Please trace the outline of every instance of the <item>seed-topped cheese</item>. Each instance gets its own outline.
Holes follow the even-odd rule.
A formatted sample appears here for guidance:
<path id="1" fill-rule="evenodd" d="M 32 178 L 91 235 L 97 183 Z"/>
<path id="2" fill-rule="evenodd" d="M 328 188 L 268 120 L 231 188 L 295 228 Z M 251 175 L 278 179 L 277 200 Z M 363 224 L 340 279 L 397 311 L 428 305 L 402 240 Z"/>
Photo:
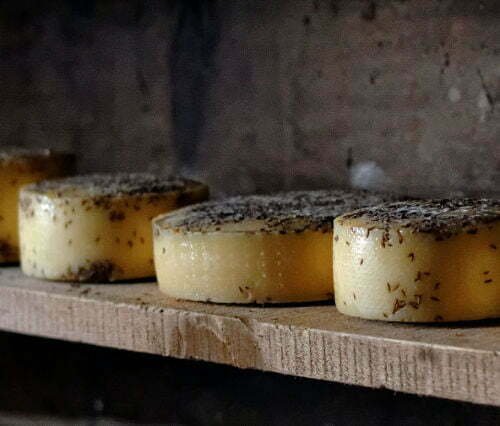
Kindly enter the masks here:
<path id="1" fill-rule="evenodd" d="M 238 228 L 245 232 L 287 233 L 288 232 L 319 231 L 330 232 L 333 227 L 333 219 L 344 212 L 357 208 L 361 205 L 368 205 L 375 204 L 395 198 L 391 196 L 371 193 L 366 191 L 350 192 L 338 190 L 319 190 L 317 191 L 297 191 L 266 195 L 240 196 L 230 198 L 226 200 L 202 203 L 168 215 L 156 221 L 156 226 L 163 229 L 174 229 L 178 232 L 202 232 L 219 231 L 224 227 L 231 227 L 236 224 L 243 224 L 243 229 Z"/>
<path id="2" fill-rule="evenodd" d="M 65 176 L 74 172 L 75 157 L 71 154 L 52 151 L 48 149 L 37 149 L 33 150 L 13 147 L 0 148 L 0 263 L 7 262 L 14 262 L 19 260 L 18 215 L 17 207 L 20 188 L 24 185 L 39 181 L 43 179 L 47 179 Z"/>
<path id="3" fill-rule="evenodd" d="M 36 168 L 38 164 L 45 162 L 48 158 L 54 158 L 64 162 L 66 166 L 75 162 L 75 155 L 65 152 L 55 151 L 50 149 L 24 148 L 22 147 L 9 146 L 0 148 L 0 164 L 15 164 L 19 166 L 24 165 L 27 167 Z"/>
<path id="4" fill-rule="evenodd" d="M 469 232 L 481 224 L 486 224 L 500 220 L 500 200 L 484 199 L 447 199 L 399 202 L 361 209 L 343 216 L 345 220 L 356 219 L 376 222 L 385 226 L 397 226 L 401 228 L 409 228 L 413 232 L 433 233 L 437 236 L 446 237 L 465 231 Z"/>
<path id="5" fill-rule="evenodd" d="M 271 303 L 315 301 L 333 299 L 332 264 L 332 236 L 333 218 L 357 207 L 375 204 L 394 197 L 363 192 L 325 191 L 299 191 L 271 195 L 258 195 L 232 198 L 195 205 L 161 216 L 153 221 L 154 235 L 155 263 L 160 289 L 169 296 L 185 299 L 230 303 Z"/>
<path id="6" fill-rule="evenodd" d="M 334 261 L 334 273 L 336 285 L 336 303 L 339 310 L 344 313 L 365 318 L 394 321 L 424 322 L 473 320 L 500 316 L 500 201 L 488 199 L 442 199 L 392 203 L 361 209 L 338 217 L 335 222 L 334 250 L 336 255 Z"/>
<path id="7" fill-rule="evenodd" d="M 197 182 L 177 176 L 160 177 L 146 173 L 117 173 L 115 174 L 96 174 L 75 176 L 61 180 L 40 182 L 30 188 L 38 193 L 53 197 L 93 197 L 97 198 L 102 197 L 121 197 L 138 195 L 141 196 L 159 194 L 177 191 L 180 197 L 190 192 L 192 188 L 196 188 L 201 185 Z"/>
<path id="8" fill-rule="evenodd" d="M 154 276 L 152 249 L 151 219 L 159 214 L 199 201 L 207 200 L 208 188 L 203 184 L 179 177 L 160 178 L 150 174 L 97 174 L 43 182 L 26 187 L 21 191 L 20 211 L 21 261 L 23 272 L 34 277 L 67 281 L 114 281 Z"/>

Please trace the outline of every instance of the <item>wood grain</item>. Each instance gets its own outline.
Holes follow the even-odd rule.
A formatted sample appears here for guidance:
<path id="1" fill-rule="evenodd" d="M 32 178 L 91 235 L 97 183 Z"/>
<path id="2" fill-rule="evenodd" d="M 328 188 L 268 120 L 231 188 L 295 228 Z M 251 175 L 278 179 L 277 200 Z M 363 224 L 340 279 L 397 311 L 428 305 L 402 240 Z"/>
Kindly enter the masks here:
<path id="1" fill-rule="evenodd" d="M 158 292 L 155 283 L 73 285 L 62 283 L 44 282 L 24 277 L 16 267 L 0 269 L 0 329 L 22 333 L 180 358 L 191 358 L 236 366 L 377 388 L 387 388 L 404 392 L 500 406 L 500 321 L 481 322 L 465 324 L 421 326 L 372 322 L 347 317 L 338 313 L 333 305 L 321 305 L 270 307 L 217 305 L 178 301 L 167 298 Z"/>

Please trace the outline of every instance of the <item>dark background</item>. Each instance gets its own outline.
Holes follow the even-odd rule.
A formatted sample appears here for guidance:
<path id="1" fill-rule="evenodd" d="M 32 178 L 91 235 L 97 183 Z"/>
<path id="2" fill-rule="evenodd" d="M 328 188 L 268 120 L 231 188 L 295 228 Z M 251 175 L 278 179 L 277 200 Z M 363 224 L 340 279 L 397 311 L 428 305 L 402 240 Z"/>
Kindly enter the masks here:
<path id="1" fill-rule="evenodd" d="M 347 425 L 422 426 L 439 425 L 448 426 L 475 425 L 494 426 L 500 424 L 500 409 L 451 401 L 395 393 L 387 390 L 376 390 L 235 368 L 194 361 L 178 360 L 31 337 L 0 333 L 0 345 L 2 352 L 0 359 L 0 424 L 11 424 L 14 419 L 21 424 L 29 418 L 48 424 L 58 421 L 65 424 L 108 425 L 113 421 L 153 424 L 225 425 Z"/>
<path id="2" fill-rule="evenodd" d="M 415 195 L 500 195 L 500 2 L 463 0 L 307 1 L 123 1 L 113 0 L 37 1 L 0 1 L 0 144 L 70 149 L 78 153 L 80 171 L 153 171 L 159 173 L 178 172 L 207 181 L 216 194 L 267 192 L 280 189 L 352 186 L 397 191 Z M 500 424 L 498 409 L 268 374 L 9 335 L 0 333 L 0 423 L 53 422 L 109 425 L 112 418 L 129 421 L 201 424 L 382 424 L 439 425 Z"/>
<path id="3" fill-rule="evenodd" d="M 40 1 L 19 0 L 0 2 L 0 143 L 41 145 L 74 150 L 79 154 L 81 171 L 145 170 L 182 172 L 208 181 L 216 193 L 263 192 L 280 189 L 350 186 L 395 190 L 420 195 L 500 194 L 500 2 L 493 0 L 322 1 L 262 0 L 204 1 L 128 1 L 108 0 Z"/>

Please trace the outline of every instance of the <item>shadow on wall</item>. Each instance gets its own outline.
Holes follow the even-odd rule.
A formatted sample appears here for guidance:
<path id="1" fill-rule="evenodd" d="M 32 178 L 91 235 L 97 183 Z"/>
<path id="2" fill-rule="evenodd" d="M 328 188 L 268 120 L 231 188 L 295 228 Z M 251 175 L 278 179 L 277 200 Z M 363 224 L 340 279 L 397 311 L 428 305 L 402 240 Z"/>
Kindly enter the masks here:
<path id="1" fill-rule="evenodd" d="M 205 1 L 51 1 L 34 4 L 28 1 L 4 1 L 0 7 L 0 97 L 0 139 L 3 143 L 73 149 L 80 155 L 82 171 L 147 170 L 158 172 L 181 172 L 207 180 L 217 193 L 260 192 L 294 188 L 349 187 L 390 190 L 417 195 L 500 195 L 500 5 L 494 0 L 478 2 L 425 0 L 393 1 L 241 1 L 227 2 Z"/>

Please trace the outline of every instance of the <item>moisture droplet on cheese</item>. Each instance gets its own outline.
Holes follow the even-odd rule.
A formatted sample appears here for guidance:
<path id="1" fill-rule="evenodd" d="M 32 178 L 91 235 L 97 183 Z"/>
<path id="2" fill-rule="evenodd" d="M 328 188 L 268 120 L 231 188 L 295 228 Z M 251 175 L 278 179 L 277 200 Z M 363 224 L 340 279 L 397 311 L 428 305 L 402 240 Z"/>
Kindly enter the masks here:
<path id="1" fill-rule="evenodd" d="M 361 206 L 371 205 L 385 201 L 383 196 L 362 191 L 354 193 L 339 191 L 302 191 L 263 196 L 234 197 L 220 202 L 210 202 L 188 207 L 160 217 L 153 221 L 155 264 L 160 290 L 169 296 L 182 299 L 228 303 L 274 303 L 315 301 L 333 299 L 332 254 L 332 234 L 333 220 L 336 216 Z"/>
<path id="2" fill-rule="evenodd" d="M 58 153 L 45 149 L 32 150 L 12 147 L 0 149 L 0 263 L 15 262 L 19 261 L 18 212 L 18 200 L 20 188 L 24 185 L 47 179 L 61 177 L 71 174 L 74 170 L 75 157 L 71 154 L 65 153 Z"/>
<path id="3" fill-rule="evenodd" d="M 23 188 L 20 198 L 20 222 L 21 264 L 23 272 L 28 275 L 52 280 L 94 282 L 133 279 L 154 276 L 151 223 L 153 217 L 185 205 L 204 200 L 208 198 L 208 188 L 201 183 L 177 177 L 159 178 L 149 174 L 97 174 L 44 182 Z"/>
<path id="4" fill-rule="evenodd" d="M 338 217 L 335 222 L 334 257 L 335 298 L 338 310 L 343 313 L 364 318 L 391 321 L 424 322 L 459 321 L 500 317 L 500 201 L 484 199 L 458 199 L 454 200 L 434 200 L 391 203 L 363 209 Z"/>

